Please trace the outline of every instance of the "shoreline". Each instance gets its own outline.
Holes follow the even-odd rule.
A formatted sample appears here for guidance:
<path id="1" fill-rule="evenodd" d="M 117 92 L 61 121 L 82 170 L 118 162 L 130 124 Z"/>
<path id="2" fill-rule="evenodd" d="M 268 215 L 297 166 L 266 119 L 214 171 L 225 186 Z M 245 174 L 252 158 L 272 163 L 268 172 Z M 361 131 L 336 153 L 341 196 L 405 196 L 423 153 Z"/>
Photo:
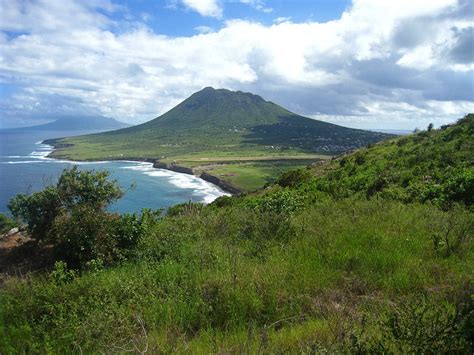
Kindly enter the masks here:
<path id="1" fill-rule="evenodd" d="M 154 160 L 153 167 L 158 169 L 162 169 L 169 170 L 175 172 L 187 174 L 199 177 L 203 180 L 213 184 L 220 188 L 224 191 L 229 193 L 233 195 L 237 195 L 243 193 L 243 191 L 213 175 L 204 172 L 199 175 L 195 174 L 194 170 L 191 168 L 180 166 L 176 164 L 169 164 L 161 162 L 158 160 Z"/>
<path id="2" fill-rule="evenodd" d="M 224 191 L 233 195 L 238 195 L 244 192 L 236 187 L 222 180 L 218 177 L 204 172 L 198 175 L 194 172 L 192 168 L 185 167 L 174 164 L 169 164 L 161 162 L 157 158 L 133 157 L 119 157 L 121 158 L 112 157 L 105 160 L 110 161 L 122 161 L 145 162 L 153 164 L 153 168 L 166 170 L 189 175 L 195 176 L 218 187 Z M 84 162 L 104 161 L 104 159 L 94 159 L 74 160 L 69 157 L 53 157 L 49 155 L 56 150 L 66 145 L 62 144 L 58 144 L 56 139 L 46 139 L 40 143 L 52 146 L 54 150 L 47 155 L 48 158 L 55 159 L 66 159 L 71 161 Z"/>

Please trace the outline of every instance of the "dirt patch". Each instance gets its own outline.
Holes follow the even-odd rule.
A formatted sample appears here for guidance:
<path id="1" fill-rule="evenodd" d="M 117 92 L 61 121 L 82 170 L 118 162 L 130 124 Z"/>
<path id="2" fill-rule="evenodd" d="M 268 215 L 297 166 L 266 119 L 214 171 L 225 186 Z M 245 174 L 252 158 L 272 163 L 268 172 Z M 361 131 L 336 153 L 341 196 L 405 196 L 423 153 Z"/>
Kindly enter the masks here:
<path id="1" fill-rule="evenodd" d="M 39 245 L 35 240 L 28 237 L 25 232 L 19 231 L 3 235 L 0 239 L 0 285 L 9 277 L 25 277 L 32 272 L 38 272 L 50 268 L 53 263 L 53 248 L 49 245 Z"/>
<path id="2" fill-rule="evenodd" d="M 28 237 L 23 234 L 19 231 L 14 232 L 6 234 L 0 238 L 0 254 L 8 251 L 14 248 L 24 244 L 31 240 L 32 239 Z"/>

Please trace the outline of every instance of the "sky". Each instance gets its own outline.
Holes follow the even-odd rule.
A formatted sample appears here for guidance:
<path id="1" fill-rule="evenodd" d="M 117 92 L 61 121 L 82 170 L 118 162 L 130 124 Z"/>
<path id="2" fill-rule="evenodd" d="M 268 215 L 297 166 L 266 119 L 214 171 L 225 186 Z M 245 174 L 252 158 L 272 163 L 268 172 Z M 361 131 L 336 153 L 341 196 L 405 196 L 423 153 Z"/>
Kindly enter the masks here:
<path id="1" fill-rule="evenodd" d="M 423 128 L 432 122 L 437 126 L 452 122 L 474 110 L 474 4 L 471 0 L 158 0 L 0 0 L 0 128 L 27 126 L 65 117 L 108 116 L 132 124 L 143 123 L 162 114 L 195 92 L 207 86 L 252 92 L 302 115 L 351 127 L 371 129 L 406 129 Z"/>

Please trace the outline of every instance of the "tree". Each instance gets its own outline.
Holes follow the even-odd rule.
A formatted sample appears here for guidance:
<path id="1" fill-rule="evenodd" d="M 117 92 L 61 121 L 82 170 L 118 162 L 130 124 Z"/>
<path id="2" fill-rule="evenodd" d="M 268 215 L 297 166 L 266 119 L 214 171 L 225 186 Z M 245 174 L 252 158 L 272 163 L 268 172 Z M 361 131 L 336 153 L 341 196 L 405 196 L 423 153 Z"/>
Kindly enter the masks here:
<path id="1" fill-rule="evenodd" d="M 427 128 L 427 131 L 430 132 L 431 132 L 434 126 L 433 123 L 430 123 Z"/>
<path id="2" fill-rule="evenodd" d="M 64 170 L 57 184 L 57 188 L 65 208 L 71 208 L 77 205 L 86 205 L 95 210 L 103 209 L 111 203 L 117 200 L 123 196 L 123 192 L 116 181 L 108 181 L 109 172 L 105 171 L 79 171 L 76 166 L 69 170 Z"/>
<path id="3" fill-rule="evenodd" d="M 313 177 L 309 170 L 303 168 L 299 168 L 301 169 L 290 170 L 280 175 L 280 176 L 276 182 L 279 185 L 283 187 L 295 187 L 309 181 Z"/>
<path id="4" fill-rule="evenodd" d="M 61 175 L 56 186 L 50 186 L 42 191 L 34 193 L 30 195 L 20 194 L 10 200 L 8 207 L 14 217 L 26 223 L 31 236 L 39 241 L 48 239 L 48 235 L 57 216 L 69 212 L 78 206 L 83 206 L 92 211 L 99 211 L 104 209 L 112 202 L 120 198 L 124 194 L 117 182 L 108 180 L 109 173 L 105 171 L 79 171 L 76 165 L 71 169 L 65 169 Z"/>
<path id="5" fill-rule="evenodd" d="M 52 186 L 50 186 L 40 192 L 34 193 L 31 195 L 20 194 L 10 200 L 8 206 L 14 218 L 22 222 L 26 223 L 31 237 L 39 241 L 46 240 L 55 218 L 58 214 L 61 207 L 61 203 L 57 188 Z"/>
<path id="6" fill-rule="evenodd" d="M 76 167 L 63 171 L 56 185 L 47 187 L 42 191 L 27 195 L 22 194 L 18 195 L 11 200 L 8 206 L 14 217 L 26 223 L 31 236 L 37 240 L 52 243 L 56 248 L 58 258 L 67 261 L 72 267 L 82 267 L 92 260 L 96 259 L 106 263 L 111 263 L 122 256 L 121 249 L 133 247 L 141 234 L 140 221 L 136 216 L 122 216 L 106 211 L 108 205 L 121 197 L 123 193 L 117 182 L 108 180 L 109 173 L 105 171 L 81 171 Z M 125 224 L 136 226 L 132 229 Z"/>

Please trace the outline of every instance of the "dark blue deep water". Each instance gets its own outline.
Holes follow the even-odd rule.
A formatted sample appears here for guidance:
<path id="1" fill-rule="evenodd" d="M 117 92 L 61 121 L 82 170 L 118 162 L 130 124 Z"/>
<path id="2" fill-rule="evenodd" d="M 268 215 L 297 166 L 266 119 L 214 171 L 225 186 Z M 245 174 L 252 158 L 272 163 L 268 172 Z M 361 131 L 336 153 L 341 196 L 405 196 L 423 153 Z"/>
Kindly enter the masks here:
<path id="1" fill-rule="evenodd" d="M 48 159 L 47 154 L 51 151 L 51 147 L 41 143 L 44 139 L 75 135 L 87 132 L 28 131 L 0 130 L 0 213 L 7 213 L 7 202 L 18 193 L 28 193 L 38 191 L 51 184 L 56 182 L 63 169 L 77 165 L 81 169 L 108 170 L 112 179 L 116 179 L 122 188 L 127 189 L 134 183 L 135 188 L 127 191 L 123 198 L 109 208 L 118 212 L 138 212 L 143 208 L 165 208 L 175 204 L 190 201 L 209 203 L 225 193 L 217 187 L 194 176 L 153 168 L 150 163 L 127 162 L 98 162 L 90 163 Z"/>

